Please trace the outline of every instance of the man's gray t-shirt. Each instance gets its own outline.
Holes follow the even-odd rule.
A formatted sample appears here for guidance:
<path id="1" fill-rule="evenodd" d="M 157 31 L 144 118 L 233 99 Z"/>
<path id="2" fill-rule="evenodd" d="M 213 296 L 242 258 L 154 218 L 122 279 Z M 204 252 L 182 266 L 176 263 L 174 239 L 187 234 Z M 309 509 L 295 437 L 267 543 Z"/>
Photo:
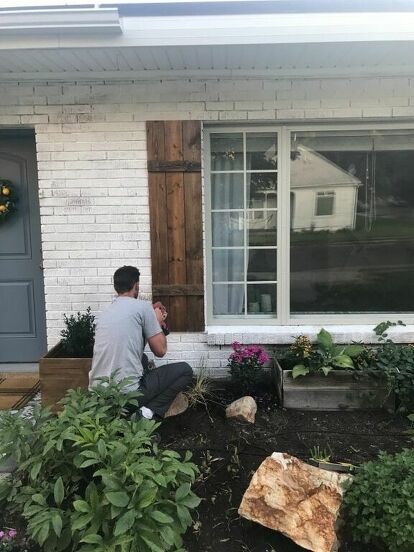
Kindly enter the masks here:
<path id="1" fill-rule="evenodd" d="M 114 371 L 118 370 L 116 378 L 120 380 L 129 377 L 134 378 L 134 383 L 127 385 L 126 390 L 136 389 L 143 372 L 141 361 L 145 345 L 145 341 L 162 331 L 151 303 L 124 296 L 120 296 L 115 299 L 112 304 L 101 313 L 97 320 L 92 367 L 89 377 L 90 388 L 98 384 L 97 378 L 110 376 Z"/>

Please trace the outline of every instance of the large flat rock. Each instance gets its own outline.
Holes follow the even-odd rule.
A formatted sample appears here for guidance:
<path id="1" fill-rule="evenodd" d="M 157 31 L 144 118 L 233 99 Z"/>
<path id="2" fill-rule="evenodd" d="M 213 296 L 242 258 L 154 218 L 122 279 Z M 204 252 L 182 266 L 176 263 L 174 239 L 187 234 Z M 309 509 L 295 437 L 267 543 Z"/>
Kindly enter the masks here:
<path id="1" fill-rule="evenodd" d="M 330 472 L 308 465 L 297 458 L 284 453 L 273 453 L 270 457 L 266 458 L 255 473 L 240 505 L 239 514 L 245 518 L 282 533 L 304 548 L 316 552 L 336 552 L 338 548 L 336 529 L 338 514 L 343 495 L 343 483 L 352 480 L 352 476 Z"/>

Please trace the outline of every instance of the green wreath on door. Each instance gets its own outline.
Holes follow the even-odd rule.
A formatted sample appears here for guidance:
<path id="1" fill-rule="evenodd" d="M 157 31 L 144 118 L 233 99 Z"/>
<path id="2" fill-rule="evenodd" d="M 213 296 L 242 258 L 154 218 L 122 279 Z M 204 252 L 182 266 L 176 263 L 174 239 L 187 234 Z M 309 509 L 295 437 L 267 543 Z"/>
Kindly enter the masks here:
<path id="1" fill-rule="evenodd" d="M 4 179 L 0 179 L 0 222 L 4 221 L 12 215 L 17 212 L 17 206 L 18 196 L 15 188 L 11 181 Z"/>

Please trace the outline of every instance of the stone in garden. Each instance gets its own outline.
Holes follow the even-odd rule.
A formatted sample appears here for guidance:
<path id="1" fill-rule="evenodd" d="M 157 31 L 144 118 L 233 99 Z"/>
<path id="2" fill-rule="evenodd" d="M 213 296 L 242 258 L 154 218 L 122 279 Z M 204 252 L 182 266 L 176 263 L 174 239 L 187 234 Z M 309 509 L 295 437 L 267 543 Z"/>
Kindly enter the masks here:
<path id="1" fill-rule="evenodd" d="M 226 417 L 229 418 L 235 418 L 235 419 L 251 423 L 255 423 L 255 417 L 257 410 L 257 405 L 253 397 L 249 396 L 245 396 L 231 403 L 226 409 Z"/>
<path id="2" fill-rule="evenodd" d="M 184 393 L 180 392 L 175 398 L 165 415 L 165 418 L 181 414 L 186 411 L 189 405 L 188 399 Z"/>
<path id="3" fill-rule="evenodd" d="M 302 547 L 315 552 L 336 552 L 339 546 L 336 531 L 339 510 L 344 492 L 342 486 L 346 482 L 352 480 L 352 476 L 330 472 L 311 466 L 288 454 L 282 453 L 273 453 L 271 457 L 266 458 L 254 475 L 239 507 L 239 514 L 243 517 L 280 532 Z"/>

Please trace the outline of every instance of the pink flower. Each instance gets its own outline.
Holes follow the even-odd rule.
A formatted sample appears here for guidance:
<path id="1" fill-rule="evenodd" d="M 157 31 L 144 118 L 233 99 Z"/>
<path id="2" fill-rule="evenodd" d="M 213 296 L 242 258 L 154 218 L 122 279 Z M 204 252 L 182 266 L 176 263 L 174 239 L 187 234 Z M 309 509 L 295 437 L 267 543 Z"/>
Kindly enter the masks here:
<path id="1" fill-rule="evenodd" d="M 232 347 L 234 352 L 229 355 L 229 361 L 238 364 L 242 365 L 248 363 L 258 363 L 262 365 L 269 361 L 270 357 L 263 348 L 257 345 L 250 345 L 244 346 L 237 342 L 233 342 Z"/>
<path id="2" fill-rule="evenodd" d="M 8 535 L 11 539 L 12 538 L 16 537 L 17 533 L 18 532 L 14 529 L 10 529 L 8 533 Z"/>
<path id="3" fill-rule="evenodd" d="M 5 535 L 4 531 L 0 531 L 0 539 L 2 539 Z"/>

